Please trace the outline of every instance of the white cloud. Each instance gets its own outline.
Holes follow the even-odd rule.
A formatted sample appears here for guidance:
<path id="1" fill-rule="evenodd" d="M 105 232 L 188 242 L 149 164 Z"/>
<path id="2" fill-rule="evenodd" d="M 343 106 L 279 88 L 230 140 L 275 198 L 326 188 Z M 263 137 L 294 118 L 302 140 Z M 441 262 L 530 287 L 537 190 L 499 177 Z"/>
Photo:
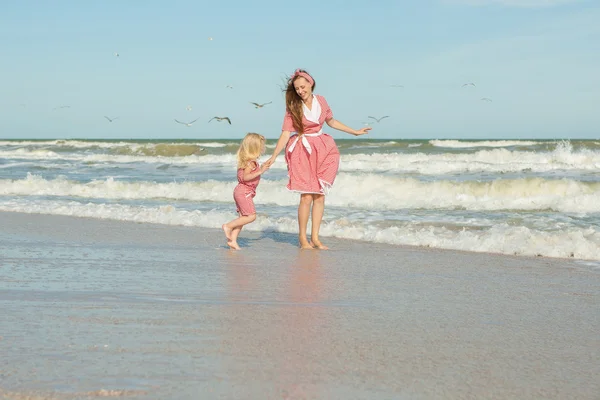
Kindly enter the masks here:
<path id="1" fill-rule="evenodd" d="M 509 7 L 532 8 L 538 8 L 551 7 L 568 4 L 580 3 L 586 0 L 443 0 L 444 3 L 455 4 L 459 4 L 477 6 L 499 5 Z"/>

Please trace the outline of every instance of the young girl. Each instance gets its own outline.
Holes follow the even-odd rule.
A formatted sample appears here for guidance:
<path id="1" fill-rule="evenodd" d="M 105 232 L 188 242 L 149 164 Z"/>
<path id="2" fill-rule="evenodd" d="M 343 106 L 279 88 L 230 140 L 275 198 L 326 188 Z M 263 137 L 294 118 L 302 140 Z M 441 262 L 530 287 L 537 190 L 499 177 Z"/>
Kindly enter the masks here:
<path id="1" fill-rule="evenodd" d="M 237 242 L 237 238 L 243 226 L 256 220 L 256 213 L 253 198 L 256 194 L 256 188 L 259 183 L 261 174 L 269 169 L 269 165 L 265 164 L 259 166 L 257 159 L 265 150 L 265 137 L 256 133 L 248 133 L 243 139 L 237 152 L 238 168 L 237 175 L 239 184 L 234 189 L 233 196 L 236 204 L 239 217 L 223 225 L 222 228 L 225 234 L 229 247 L 233 249 L 241 250 Z"/>

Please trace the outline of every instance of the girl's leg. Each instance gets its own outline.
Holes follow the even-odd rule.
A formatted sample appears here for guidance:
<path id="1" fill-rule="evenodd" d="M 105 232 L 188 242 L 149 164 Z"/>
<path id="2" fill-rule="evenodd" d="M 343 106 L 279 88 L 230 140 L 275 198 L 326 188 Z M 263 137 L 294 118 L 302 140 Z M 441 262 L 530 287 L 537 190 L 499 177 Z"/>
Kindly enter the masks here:
<path id="1" fill-rule="evenodd" d="M 227 241 L 229 241 L 231 240 L 231 236 L 232 230 L 229 226 L 229 224 L 233 223 L 235 220 L 234 220 L 222 225 L 222 228 L 226 237 Z"/>
<path id="2" fill-rule="evenodd" d="M 240 248 L 237 244 L 237 238 L 242 227 L 247 224 L 253 222 L 256 218 L 256 214 L 250 214 L 252 215 L 242 216 L 223 225 L 223 229 L 228 239 L 227 243 L 230 247 L 238 249 Z"/>
<path id="3" fill-rule="evenodd" d="M 312 244 L 318 248 L 324 250 L 329 248 L 320 242 L 319 236 L 319 232 L 324 212 L 325 200 L 325 196 L 320 194 L 313 194 L 312 220 L 311 239 Z"/>
<path id="4" fill-rule="evenodd" d="M 227 223 L 222 225 L 222 228 L 225 234 L 227 241 L 231 241 L 231 235 L 233 228 L 237 226 L 239 218 L 242 217 L 241 213 L 238 212 L 239 217 Z"/>
<path id="5" fill-rule="evenodd" d="M 238 244 L 237 243 L 237 238 L 243 227 L 244 226 L 236 226 L 231 232 L 231 237 L 227 242 L 227 243 L 231 249 L 240 250 L 240 248 Z"/>
<path id="6" fill-rule="evenodd" d="M 311 249 L 313 248 L 308 241 L 307 236 L 307 227 L 311 206 L 313 199 L 312 194 L 306 194 L 301 194 L 298 210 L 299 237 L 299 244 L 302 249 Z"/>

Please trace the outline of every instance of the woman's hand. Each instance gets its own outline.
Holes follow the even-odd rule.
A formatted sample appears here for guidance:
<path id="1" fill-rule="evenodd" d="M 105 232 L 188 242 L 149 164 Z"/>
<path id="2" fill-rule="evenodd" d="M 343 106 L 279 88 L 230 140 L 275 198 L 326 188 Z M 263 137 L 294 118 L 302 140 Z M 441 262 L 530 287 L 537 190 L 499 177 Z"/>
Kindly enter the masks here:
<path id="1" fill-rule="evenodd" d="M 268 159 L 263 165 L 266 165 L 267 167 L 267 168 L 271 166 L 275 161 L 275 157 L 272 157 Z"/>
<path id="2" fill-rule="evenodd" d="M 354 133 L 351 133 L 355 136 L 358 136 L 366 134 L 368 134 L 368 131 L 372 129 L 371 127 L 365 127 L 358 130 L 355 130 Z"/>

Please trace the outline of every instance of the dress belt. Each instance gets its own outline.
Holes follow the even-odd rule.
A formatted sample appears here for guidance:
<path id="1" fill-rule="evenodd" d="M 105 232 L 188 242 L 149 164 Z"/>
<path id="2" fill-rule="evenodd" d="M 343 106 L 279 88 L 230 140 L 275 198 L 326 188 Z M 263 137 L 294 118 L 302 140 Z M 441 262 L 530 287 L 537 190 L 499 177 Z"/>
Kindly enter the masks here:
<path id="1" fill-rule="evenodd" d="M 312 150 L 312 149 L 306 137 L 314 137 L 319 136 L 323 133 L 321 128 L 320 132 L 314 133 L 310 133 L 299 135 L 297 135 L 294 141 L 290 146 L 288 150 L 288 152 L 292 152 L 294 149 L 298 141 L 300 140 L 302 144 L 306 149 L 309 154 L 311 154 Z"/>

